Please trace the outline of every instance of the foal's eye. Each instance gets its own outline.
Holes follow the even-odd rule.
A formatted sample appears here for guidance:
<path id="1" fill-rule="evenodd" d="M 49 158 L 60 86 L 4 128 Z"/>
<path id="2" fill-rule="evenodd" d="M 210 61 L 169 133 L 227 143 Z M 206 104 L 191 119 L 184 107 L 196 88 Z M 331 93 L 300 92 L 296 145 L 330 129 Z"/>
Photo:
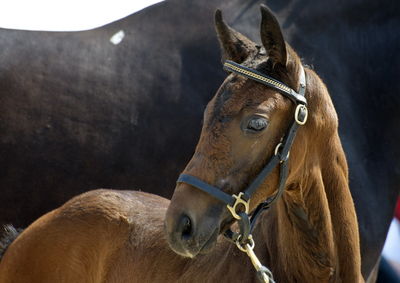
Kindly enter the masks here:
<path id="1" fill-rule="evenodd" d="M 267 127 L 268 123 L 267 119 L 266 119 L 262 117 L 257 117 L 250 119 L 247 126 L 247 130 L 249 130 L 259 132 L 263 130 Z"/>

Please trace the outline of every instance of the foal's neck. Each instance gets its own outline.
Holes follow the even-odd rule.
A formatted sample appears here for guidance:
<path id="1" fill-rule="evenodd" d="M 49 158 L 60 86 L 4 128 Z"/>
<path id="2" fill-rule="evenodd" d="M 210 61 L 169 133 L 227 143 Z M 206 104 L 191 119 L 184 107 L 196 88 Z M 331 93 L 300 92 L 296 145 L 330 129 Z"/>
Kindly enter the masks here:
<path id="1" fill-rule="evenodd" d="M 348 186 L 346 161 L 337 136 L 330 142 L 337 143 L 332 145 L 338 150 L 323 153 L 323 161 L 315 162 L 303 171 L 297 181 L 289 183 L 285 193 L 270 213 L 265 215 L 262 225 L 263 237 L 266 241 L 269 259 L 273 271 L 282 282 L 296 282 L 299 278 L 307 279 L 303 282 L 358 282 L 362 279 L 360 271 L 360 258 L 358 229 L 354 206 Z"/>

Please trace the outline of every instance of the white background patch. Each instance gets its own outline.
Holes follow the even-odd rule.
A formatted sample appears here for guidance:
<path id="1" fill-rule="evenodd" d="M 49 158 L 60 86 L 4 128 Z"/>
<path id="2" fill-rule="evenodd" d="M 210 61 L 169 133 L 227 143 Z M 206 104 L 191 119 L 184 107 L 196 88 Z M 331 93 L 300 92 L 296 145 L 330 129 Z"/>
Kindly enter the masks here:
<path id="1" fill-rule="evenodd" d="M 4 28 L 30 30 L 63 31 L 74 31 L 92 29 L 125 17 L 142 9 L 164 0 L 115 0 L 111 1 L 99 0 L 61 0 L 57 1 L 51 0 L 5 0 L 1 1 L 0 16 L 0 27 Z"/>

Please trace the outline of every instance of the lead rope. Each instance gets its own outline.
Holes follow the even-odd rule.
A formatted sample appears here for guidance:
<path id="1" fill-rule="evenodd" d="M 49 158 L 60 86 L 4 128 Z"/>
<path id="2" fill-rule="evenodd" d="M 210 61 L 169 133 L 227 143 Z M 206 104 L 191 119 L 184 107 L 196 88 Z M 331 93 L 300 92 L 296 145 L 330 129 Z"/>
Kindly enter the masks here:
<path id="1" fill-rule="evenodd" d="M 260 281 L 266 283 L 275 283 L 272 273 L 268 268 L 261 264 L 261 263 L 256 255 L 254 251 L 255 244 L 251 234 L 250 234 L 247 239 L 247 243 L 245 243 L 243 247 L 239 240 L 238 242 L 237 240 L 236 245 L 240 251 L 245 252 L 250 259 L 257 273 L 257 276 Z"/>

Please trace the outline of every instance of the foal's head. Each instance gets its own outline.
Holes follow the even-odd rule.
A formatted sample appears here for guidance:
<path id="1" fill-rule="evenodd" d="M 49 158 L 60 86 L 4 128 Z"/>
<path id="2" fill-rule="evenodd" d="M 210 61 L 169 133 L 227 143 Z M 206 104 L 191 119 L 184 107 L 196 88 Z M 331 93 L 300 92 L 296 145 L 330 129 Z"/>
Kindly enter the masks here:
<path id="1" fill-rule="evenodd" d="M 212 100 L 208 104 L 204 114 L 204 122 L 199 142 L 192 158 L 184 171 L 185 174 L 195 176 L 229 194 L 236 194 L 246 188 L 274 153 L 276 146 L 285 134 L 293 119 L 295 106 L 292 102 L 277 91 L 255 81 L 236 74 L 230 74 L 223 83 Z M 178 183 L 168 210 L 165 223 L 168 241 L 174 251 L 184 256 L 192 257 L 199 253 L 205 253 L 213 247 L 219 234 L 229 227 L 233 220 L 225 205 L 210 195 L 185 183 Z M 262 15 L 261 32 L 262 46 L 258 45 L 226 25 L 223 21 L 220 10 L 216 12 L 215 23 L 223 54 L 223 60 L 228 59 L 268 75 L 284 83 L 295 90 L 299 90 L 299 79 L 301 68 L 301 62 L 293 50 L 285 43 L 279 24 L 268 8 L 261 6 Z M 278 172 L 276 168 L 255 193 L 250 202 L 250 211 L 263 200 L 275 193 L 278 185 Z M 306 142 L 304 128 L 299 132 L 291 151 L 289 180 L 293 177 L 304 158 L 304 153 L 301 148 Z"/>

